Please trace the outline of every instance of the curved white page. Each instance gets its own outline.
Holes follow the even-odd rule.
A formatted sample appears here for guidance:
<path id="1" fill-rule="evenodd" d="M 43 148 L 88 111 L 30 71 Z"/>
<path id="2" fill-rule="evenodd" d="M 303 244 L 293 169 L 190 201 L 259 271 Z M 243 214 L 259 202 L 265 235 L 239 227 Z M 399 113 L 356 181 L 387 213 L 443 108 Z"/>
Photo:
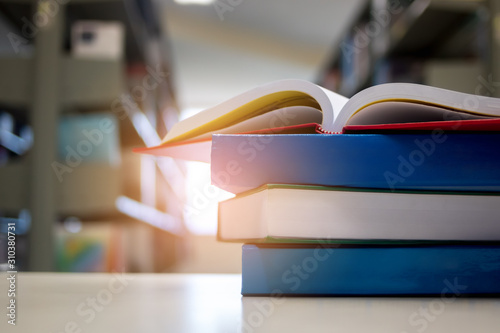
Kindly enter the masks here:
<path id="1" fill-rule="evenodd" d="M 358 112 L 349 118 L 345 125 L 370 125 L 383 124 L 406 123 L 426 122 L 433 121 L 456 120 L 488 119 L 494 117 L 481 115 L 474 113 L 464 112 L 460 112 L 441 107 L 428 104 L 421 104 L 412 102 L 390 101 L 377 103 L 364 107 L 362 112 Z"/>
<path id="2" fill-rule="evenodd" d="M 333 132 L 340 132 L 349 119 L 358 111 L 368 105 L 381 101 L 404 101 L 426 103 L 480 115 L 493 116 L 500 116 L 500 99 L 476 95 L 469 94 L 423 85 L 407 83 L 389 83 L 370 87 L 358 93 L 351 98 L 340 112 L 332 123 L 324 121 L 322 125 L 323 129 Z"/>
<path id="3" fill-rule="evenodd" d="M 288 79 L 273 82 L 260 86 L 236 96 L 218 105 L 203 111 L 174 125 L 162 142 L 165 143 L 203 124 L 207 123 L 224 115 L 229 112 L 260 98 L 275 93 L 289 91 L 296 91 L 304 93 L 310 96 L 317 101 L 320 106 L 323 113 L 323 125 L 332 123 L 349 99 L 330 91 L 308 81 L 296 79 Z"/>
<path id="4" fill-rule="evenodd" d="M 267 112 L 263 114 L 243 121 L 234 125 L 212 132 L 195 137 L 190 140 L 210 139 L 212 134 L 235 134 L 267 129 L 292 126 L 310 123 L 314 123 L 321 124 L 322 120 L 322 112 L 312 107 L 304 106 L 291 106 Z"/>

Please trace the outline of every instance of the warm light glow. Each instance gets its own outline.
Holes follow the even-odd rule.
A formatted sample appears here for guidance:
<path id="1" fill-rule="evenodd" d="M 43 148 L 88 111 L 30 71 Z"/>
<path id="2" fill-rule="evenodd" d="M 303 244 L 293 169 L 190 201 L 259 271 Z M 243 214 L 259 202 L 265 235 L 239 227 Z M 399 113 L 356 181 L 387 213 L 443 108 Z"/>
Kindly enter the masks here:
<path id="1" fill-rule="evenodd" d="M 179 121 L 181 121 L 195 115 L 196 114 L 204 110 L 201 108 L 186 108 L 182 110 L 179 117 Z"/>
<path id="2" fill-rule="evenodd" d="M 160 211 L 156 209 L 124 196 L 121 196 L 116 199 L 115 205 L 120 212 L 156 227 L 165 230 L 174 234 L 181 235 L 182 228 L 180 224 L 180 221 L 171 215 Z"/>
<path id="3" fill-rule="evenodd" d="M 190 162 L 186 164 L 187 169 L 186 186 L 186 193 L 187 201 L 184 214 L 186 226 L 191 232 L 196 234 L 215 235 L 217 230 L 217 218 L 218 202 L 234 197 L 234 195 L 210 184 L 210 165 L 206 163 L 196 162 Z"/>
<path id="4" fill-rule="evenodd" d="M 217 231 L 217 222 L 218 202 L 234 197 L 234 195 L 211 184 L 210 165 L 206 163 L 196 162 L 186 162 L 187 172 L 185 182 L 186 196 L 187 200 L 184 211 L 184 218 L 186 226 L 191 233 L 202 235 L 215 235 Z M 204 108 L 184 108 L 180 115 L 180 120 L 188 118 L 200 112 Z"/>
<path id="5" fill-rule="evenodd" d="M 149 147 L 158 145 L 161 141 L 161 140 L 157 133 L 145 115 L 141 112 L 135 112 L 131 115 L 131 119 L 134 127 L 141 138 L 145 143 Z"/>
<path id="6" fill-rule="evenodd" d="M 155 161 L 153 157 L 149 155 L 141 155 L 140 158 L 141 162 L 140 177 L 141 202 L 147 205 L 154 207 L 156 204 L 156 165 Z"/>

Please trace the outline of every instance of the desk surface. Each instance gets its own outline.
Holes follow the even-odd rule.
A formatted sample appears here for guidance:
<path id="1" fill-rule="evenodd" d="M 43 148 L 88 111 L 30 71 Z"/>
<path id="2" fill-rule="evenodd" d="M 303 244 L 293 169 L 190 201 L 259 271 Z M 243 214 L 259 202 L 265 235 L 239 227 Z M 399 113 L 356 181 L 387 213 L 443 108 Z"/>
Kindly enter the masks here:
<path id="1" fill-rule="evenodd" d="M 500 332 L 500 299 L 428 298 L 310 298 L 306 297 L 294 298 L 241 297 L 240 292 L 240 275 L 132 274 L 68 274 L 46 273 L 17 273 L 15 286 L 16 326 L 8 324 L 6 304 L 13 298 L 8 296 L 9 286 L 8 273 L 0 273 L 0 297 L 4 314 L 0 318 L 0 332 L 37 332 L 41 333 L 78 332 L 196 332 L 204 333 L 219 332 L 378 332 L 410 333 L 455 332 Z"/>

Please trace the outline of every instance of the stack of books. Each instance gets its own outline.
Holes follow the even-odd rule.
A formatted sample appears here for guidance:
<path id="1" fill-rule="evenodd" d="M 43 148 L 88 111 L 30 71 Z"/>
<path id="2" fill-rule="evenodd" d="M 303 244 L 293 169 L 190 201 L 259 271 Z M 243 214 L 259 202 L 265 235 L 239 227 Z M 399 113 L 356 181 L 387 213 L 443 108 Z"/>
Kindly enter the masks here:
<path id="1" fill-rule="evenodd" d="M 219 204 L 218 240 L 243 243 L 242 294 L 247 295 L 492 295 L 500 293 L 500 136 L 500 100 L 413 84 L 388 84 L 371 87 L 348 99 L 306 81 L 285 80 L 258 87 L 184 121 L 171 130 L 160 146 L 137 150 L 142 152 L 211 162 L 212 183 L 237 195 Z"/>

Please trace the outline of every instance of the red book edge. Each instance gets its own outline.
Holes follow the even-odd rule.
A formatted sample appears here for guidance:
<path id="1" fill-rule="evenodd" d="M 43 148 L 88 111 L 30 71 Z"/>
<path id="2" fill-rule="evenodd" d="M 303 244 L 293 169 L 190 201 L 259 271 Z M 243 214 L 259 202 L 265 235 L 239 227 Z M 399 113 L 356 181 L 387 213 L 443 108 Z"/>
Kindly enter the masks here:
<path id="1" fill-rule="evenodd" d="M 197 139 L 163 144 L 151 147 L 132 148 L 132 152 L 160 156 L 167 156 L 189 160 L 208 162 L 210 161 L 211 138 L 205 138 L 201 139 Z M 320 125 L 315 123 L 307 123 L 298 125 L 272 128 L 257 130 L 237 134 L 313 134 L 322 133 L 320 129 Z"/>
<path id="2" fill-rule="evenodd" d="M 386 124 L 364 125 L 346 125 L 341 133 L 334 133 L 323 130 L 319 124 L 315 123 L 310 123 L 291 126 L 280 127 L 264 129 L 246 132 L 237 134 L 312 134 L 316 133 L 325 134 L 353 134 L 390 132 L 429 131 L 435 130 L 468 132 L 481 131 L 500 131 L 500 118 L 492 118 L 488 119 L 458 120 L 423 122 Z M 157 146 L 149 147 L 134 148 L 132 152 L 162 156 L 167 156 L 191 160 L 196 160 L 205 162 L 210 161 L 211 138 L 204 138 L 185 141 L 162 144 Z"/>
<path id="3" fill-rule="evenodd" d="M 482 131 L 500 131 L 500 118 L 491 118 L 487 119 L 457 120 L 405 123 L 386 124 L 364 125 L 345 125 L 342 132 L 343 134 L 368 133 L 373 133 L 389 131 L 430 131 L 434 130 L 467 132 Z"/>

